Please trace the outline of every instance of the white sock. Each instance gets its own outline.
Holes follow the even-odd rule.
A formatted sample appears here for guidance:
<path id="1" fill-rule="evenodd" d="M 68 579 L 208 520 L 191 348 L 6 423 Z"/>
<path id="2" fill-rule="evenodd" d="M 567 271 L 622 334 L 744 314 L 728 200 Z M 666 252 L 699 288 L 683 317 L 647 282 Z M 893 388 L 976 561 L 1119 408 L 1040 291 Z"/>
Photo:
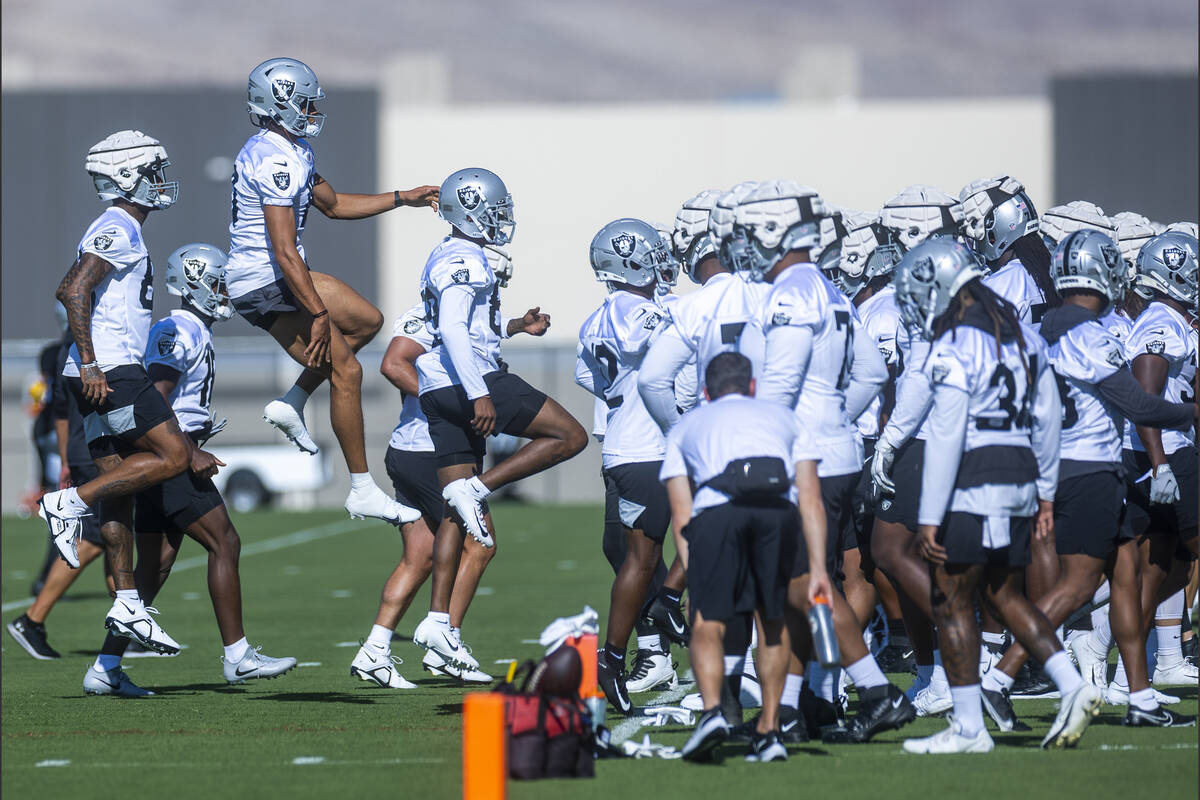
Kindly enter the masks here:
<path id="1" fill-rule="evenodd" d="M 1128 688 L 1128 680 L 1123 661 L 1118 651 L 1118 658 L 1115 672 L 1111 683 L 1119 687 Z"/>
<path id="2" fill-rule="evenodd" d="M 637 636 L 638 649 L 642 650 L 660 652 L 665 652 L 666 649 L 661 635 L 657 634 L 642 636 Z"/>
<path id="3" fill-rule="evenodd" d="M 735 675 L 742 675 L 745 661 L 744 656 L 730 655 L 724 655 L 724 675 L 727 677 Z"/>
<path id="4" fill-rule="evenodd" d="M 942 659 L 940 649 L 934 649 L 933 654 L 934 662 L 930 682 L 931 685 L 936 684 L 940 687 L 944 687 L 948 686 L 948 680 L 942 663 Z"/>
<path id="5" fill-rule="evenodd" d="M 117 655 L 99 654 L 93 667 L 98 671 L 110 671 L 120 667 L 123 656 Z"/>
<path id="6" fill-rule="evenodd" d="M 390 643 L 393 631 L 385 626 L 374 624 L 369 635 L 366 640 L 366 644 L 370 645 L 378 649 L 383 650 L 390 649 Z"/>
<path id="7" fill-rule="evenodd" d="M 1059 625 L 1055 630 L 1055 634 L 1057 639 L 1061 646 L 1065 646 L 1065 631 L 1064 626 Z"/>
<path id="8" fill-rule="evenodd" d="M 954 719 L 962 726 L 963 735 L 970 737 L 977 736 L 984 726 L 980 683 L 966 686 L 951 686 L 950 691 L 953 701 Z"/>
<path id="9" fill-rule="evenodd" d="M 986 631 L 981 634 L 983 642 L 995 646 L 1003 646 L 1005 643 L 1005 634 L 1003 631 L 996 633 L 986 632 Z"/>
<path id="10" fill-rule="evenodd" d="M 1156 625 L 1157 644 L 1155 656 L 1157 666 L 1168 668 L 1176 666 L 1182 661 L 1181 640 L 1182 631 L 1180 625 L 1172 623 L 1168 625 Z"/>
<path id="11" fill-rule="evenodd" d="M 350 473 L 352 493 L 368 492 L 372 489 L 378 489 L 369 471 L 361 473 Z"/>
<path id="12" fill-rule="evenodd" d="M 235 664 L 241 661 L 245 656 L 249 650 L 248 640 L 244 637 L 233 644 L 224 647 L 224 656 L 226 662 Z"/>
<path id="13" fill-rule="evenodd" d="M 1093 610 L 1091 614 L 1092 630 L 1088 637 L 1088 644 L 1094 653 L 1107 655 L 1112 643 L 1112 635 L 1109 621 L 1108 606 Z"/>
<path id="14" fill-rule="evenodd" d="M 1078 671 L 1063 650 L 1058 650 L 1044 663 L 1044 670 L 1055 684 L 1063 697 L 1078 688 L 1083 682 Z"/>
<path id="15" fill-rule="evenodd" d="M 81 514 L 87 511 L 89 507 L 79 498 L 77 487 L 70 487 L 64 491 L 63 498 L 68 507 L 68 510 L 77 514 Z"/>
<path id="16" fill-rule="evenodd" d="M 798 710 L 799 699 L 804 679 L 802 675 L 788 674 L 785 680 L 785 686 L 782 695 L 781 704 Z"/>
<path id="17" fill-rule="evenodd" d="M 1011 690 L 1014 683 L 1014 679 L 1003 672 L 995 666 L 992 666 L 982 678 L 982 688 L 991 691 L 998 691 Z"/>
<path id="18" fill-rule="evenodd" d="M 1096 591 L 1093 596 L 1092 603 L 1097 606 L 1104 604 L 1109 600 L 1110 594 L 1110 584 L 1106 579 Z"/>
<path id="19" fill-rule="evenodd" d="M 1148 687 L 1146 688 L 1129 694 L 1129 705 L 1145 711 L 1153 711 L 1159 708 L 1153 688 Z"/>
<path id="20" fill-rule="evenodd" d="M 309 397 L 309 393 L 300 388 L 295 384 L 279 399 L 286 403 L 303 416 L 303 410 Z"/>
<path id="21" fill-rule="evenodd" d="M 427 618 L 435 622 L 449 626 L 449 621 L 450 617 L 448 612 L 437 612 L 430 610 L 427 615 Z"/>
<path id="22" fill-rule="evenodd" d="M 887 684 L 887 680 L 873 657 L 869 654 L 844 668 L 860 695 L 862 691 Z"/>
<path id="23" fill-rule="evenodd" d="M 136 589 L 132 589 L 128 590 L 116 590 L 115 594 L 117 599 L 119 599 L 128 603 L 135 603 L 140 605 L 142 602 Z"/>
<path id="24" fill-rule="evenodd" d="M 486 487 L 482 482 L 480 478 L 476 475 L 467 480 L 468 485 L 479 500 L 485 499 L 491 494 L 491 490 Z"/>
<path id="25" fill-rule="evenodd" d="M 1184 590 L 1180 589 L 1160 603 L 1156 610 L 1156 619 L 1177 619 L 1183 616 L 1185 601 Z"/>

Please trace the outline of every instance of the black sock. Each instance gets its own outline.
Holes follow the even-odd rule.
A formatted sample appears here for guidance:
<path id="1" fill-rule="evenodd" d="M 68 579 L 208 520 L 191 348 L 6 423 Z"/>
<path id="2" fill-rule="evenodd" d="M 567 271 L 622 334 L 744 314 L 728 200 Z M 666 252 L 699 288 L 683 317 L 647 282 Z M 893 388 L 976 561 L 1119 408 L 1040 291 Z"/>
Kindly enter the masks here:
<path id="1" fill-rule="evenodd" d="M 887 697 L 890 684 L 884 684 L 882 685 L 861 690 L 859 693 L 860 700 L 864 702 L 871 702 L 882 699 Z"/>
<path id="2" fill-rule="evenodd" d="M 887 623 L 889 643 L 897 645 L 907 645 L 909 641 L 904 623 L 902 619 L 888 619 Z"/>
<path id="3" fill-rule="evenodd" d="M 678 608 L 681 602 L 682 592 L 678 592 L 663 586 L 659 594 L 659 598 L 666 604 Z"/>
<path id="4" fill-rule="evenodd" d="M 626 649 L 616 649 L 612 644 L 605 644 L 605 654 L 610 666 L 619 672 L 624 670 L 626 658 Z"/>

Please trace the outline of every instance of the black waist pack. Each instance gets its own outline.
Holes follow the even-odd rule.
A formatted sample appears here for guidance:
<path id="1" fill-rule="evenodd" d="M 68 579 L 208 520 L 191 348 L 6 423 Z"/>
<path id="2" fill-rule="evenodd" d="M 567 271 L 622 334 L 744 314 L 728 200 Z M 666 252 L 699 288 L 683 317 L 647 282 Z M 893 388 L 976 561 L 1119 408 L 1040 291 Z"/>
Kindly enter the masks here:
<path id="1" fill-rule="evenodd" d="M 723 493 L 738 502 L 753 502 L 776 501 L 786 498 L 791 485 L 786 465 L 781 458 L 769 456 L 732 460 L 722 472 L 702 484 L 697 488 L 708 487 Z"/>

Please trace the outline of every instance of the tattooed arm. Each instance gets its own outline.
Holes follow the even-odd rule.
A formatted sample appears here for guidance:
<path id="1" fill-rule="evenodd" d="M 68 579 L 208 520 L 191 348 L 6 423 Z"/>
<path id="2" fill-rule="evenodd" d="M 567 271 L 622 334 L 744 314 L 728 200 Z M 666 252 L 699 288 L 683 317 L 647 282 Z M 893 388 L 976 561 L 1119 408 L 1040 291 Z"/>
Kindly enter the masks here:
<path id="1" fill-rule="evenodd" d="M 111 391 L 103 374 L 97 366 L 83 367 L 96 362 L 91 335 L 92 292 L 114 268 L 112 264 L 92 253 L 85 253 L 72 266 L 57 289 L 56 297 L 66 308 L 69 327 L 80 356 L 80 374 L 85 397 L 95 406 L 100 405 Z"/>

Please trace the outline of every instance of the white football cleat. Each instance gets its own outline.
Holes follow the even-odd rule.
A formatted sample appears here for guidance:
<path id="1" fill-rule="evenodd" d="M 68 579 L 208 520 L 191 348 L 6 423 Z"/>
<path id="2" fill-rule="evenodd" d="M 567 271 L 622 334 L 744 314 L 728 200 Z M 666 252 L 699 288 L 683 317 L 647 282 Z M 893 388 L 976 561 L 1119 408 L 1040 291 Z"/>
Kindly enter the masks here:
<path id="1" fill-rule="evenodd" d="M 480 499 L 469 483 L 469 479 L 464 478 L 453 481 L 444 488 L 443 497 L 452 508 L 456 511 L 468 533 L 483 546 L 489 548 L 494 546 L 494 540 L 488 529 Z"/>
<path id="2" fill-rule="evenodd" d="M 1103 701 L 1101 690 L 1085 681 L 1075 691 L 1068 694 L 1063 698 L 1057 715 L 1041 745 L 1043 749 L 1054 748 L 1075 747 L 1081 737 L 1093 718 L 1098 714 Z"/>
<path id="3" fill-rule="evenodd" d="M 52 543 L 68 565 L 75 569 L 81 567 L 77 551 L 77 545 L 82 533 L 82 525 L 80 517 L 88 514 L 75 514 L 64 500 L 67 489 L 44 494 L 38 501 L 37 514 L 48 526 Z"/>
<path id="4" fill-rule="evenodd" d="M 982 727 L 972 738 L 964 735 L 961 724 L 951 716 L 949 727 L 928 737 L 907 739 L 903 743 L 904 752 L 919 754 L 989 753 L 994 749 L 994 742 L 988 733 L 986 727 Z"/>
<path id="5" fill-rule="evenodd" d="M 167 654 L 177 654 L 181 646 L 161 628 L 150 615 L 160 613 L 154 608 L 145 606 L 140 600 L 133 603 L 117 598 L 107 615 L 104 626 L 116 636 L 129 638 L 156 652 Z"/>
<path id="6" fill-rule="evenodd" d="M 465 669 L 454 664 L 446 662 L 436 651 L 428 650 L 422 660 L 423 668 L 431 674 L 455 678 L 467 683 L 490 683 L 494 681 L 493 677 L 479 669 Z"/>
<path id="7" fill-rule="evenodd" d="M 372 484 L 370 488 L 360 491 L 351 491 L 345 503 L 345 509 L 353 519 L 377 518 L 394 525 L 403 525 L 420 519 L 421 515 L 420 511 L 398 502 L 387 495 L 377 486 Z"/>
<path id="8" fill-rule="evenodd" d="M 673 689 L 678 686 L 678 678 L 669 655 L 660 651 L 648 650 L 639 650 L 627 680 L 626 687 L 628 692 L 646 692 L 662 687 Z"/>
<path id="9" fill-rule="evenodd" d="M 93 665 L 88 667 L 82 682 L 85 693 L 89 695 L 111 695 L 123 697 L 131 697 L 154 696 L 154 692 L 137 686 L 132 682 L 119 666 L 109 671 L 98 670 Z"/>
<path id="10" fill-rule="evenodd" d="M 1107 653 L 1102 656 L 1094 651 L 1090 644 L 1090 636 L 1085 635 L 1071 638 L 1067 646 L 1069 652 L 1076 663 L 1084 680 L 1097 687 L 1103 689 L 1107 684 Z"/>
<path id="11" fill-rule="evenodd" d="M 1196 664 L 1186 659 L 1181 659 L 1177 664 L 1164 668 L 1161 663 L 1156 664 L 1151 683 L 1158 686 L 1196 686 L 1200 675 Z"/>
<path id="12" fill-rule="evenodd" d="M 948 684 L 932 683 L 918 692 L 912 702 L 918 716 L 921 717 L 941 715 L 953 709 L 953 701 Z"/>
<path id="13" fill-rule="evenodd" d="M 289 404 L 280 399 L 276 399 L 266 405 L 263 412 L 263 419 L 279 430 L 303 452 L 312 455 L 318 454 L 319 449 L 307 430 L 302 413 L 298 411 Z"/>
<path id="14" fill-rule="evenodd" d="M 350 674 L 382 688 L 401 689 L 415 689 L 417 685 L 405 679 L 396 668 L 403 663 L 402 659 L 391 654 L 390 648 L 380 649 L 364 642 L 358 651 L 350 667 Z"/>
<path id="15" fill-rule="evenodd" d="M 1114 681 L 1103 689 L 1104 702 L 1111 705 L 1121 706 L 1129 704 L 1129 689 L 1127 685 L 1119 685 Z M 1181 702 L 1181 697 L 1167 694 L 1155 689 L 1154 694 L 1155 701 L 1160 705 L 1173 705 Z"/>
<path id="16" fill-rule="evenodd" d="M 296 666 L 297 661 L 294 657 L 275 658 L 263 655 L 260 647 L 255 648 L 250 647 L 240 661 L 233 663 L 222 658 L 224 676 L 228 684 L 240 684 L 253 679 L 270 679 L 286 673 Z"/>
<path id="17" fill-rule="evenodd" d="M 470 670 L 478 669 L 479 665 L 466 646 L 462 643 L 449 624 L 436 621 L 427 616 L 416 628 L 413 638 L 414 644 L 435 652 L 445 661 Z"/>

